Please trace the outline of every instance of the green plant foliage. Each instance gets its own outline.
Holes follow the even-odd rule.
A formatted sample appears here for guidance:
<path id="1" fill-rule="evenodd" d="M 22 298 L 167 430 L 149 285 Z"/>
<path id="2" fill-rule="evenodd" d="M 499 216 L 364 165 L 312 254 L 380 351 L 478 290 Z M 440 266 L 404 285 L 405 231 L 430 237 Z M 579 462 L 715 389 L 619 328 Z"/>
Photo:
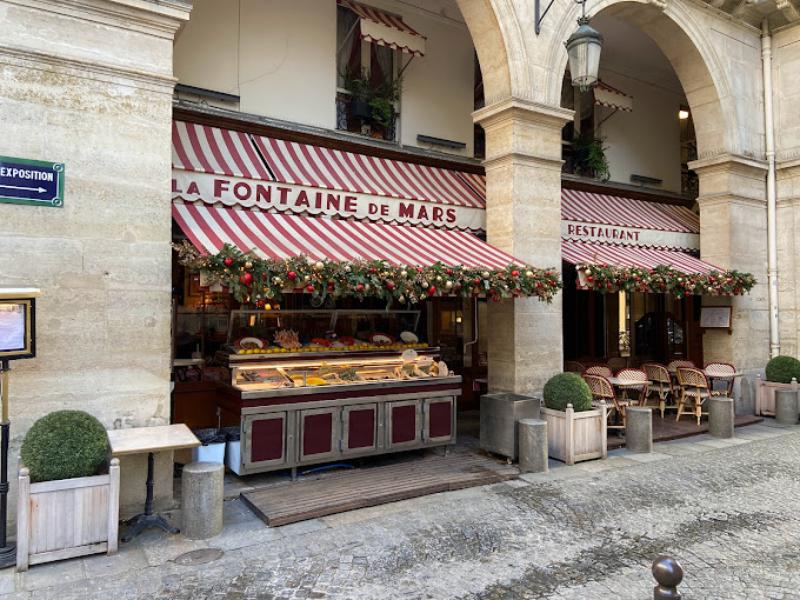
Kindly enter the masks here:
<path id="1" fill-rule="evenodd" d="M 36 421 L 27 434 L 23 442 L 20 455 L 22 463 L 29 469 L 31 481 L 36 482 L 75 478 L 95 475 L 106 462 L 108 454 L 108 440 L 106 430 L 96 418 L 82 411 L 64 410 L 50 413 Z"/>
<path id="2" fill-rule="evenodd" d="M 593 136 L 584 135 L 575 138 L 573 141 L 573 150 L 575 154 L 575 164 L 576 174 L 586 176 L 594 177 L 602 181 L 608 181 L 610 178 L 610 171 L 602 140 Z"/>
<path id="3" fill-rule="evenodd" d="M 576 412 L 586 411 L 592 409 L 592 394 L 586 382 L 578 375 L 574 373 L 560 373 L 550 378 L 544 387 L 543 394 L 545 406 L 550 409 L 562 411 L 566 410 L 568 404 L 572 404 L 573 408 Z"/>
<path id="4" fill-rule="evenodd" d="M 767 363 L 766 370 L 766 379 L 769 381 L 783 383 L 791 383 L 792 378 L 796 378 L 800 382 L 800 360 L 789 356 L 778 356 L 773 358 Z"/>
<path id="5" fill-rule="evenodd" d="M 381 82 L 374 82 L 366 71 L 358 72 L 348 69 L 342 75 L 344 87 L 350 92 L 352 99 L 365 102 L 370 106 L 372 113 L 371 122 L 387 130 L 391 128 L 394 122 L 395 114 L 395 104 L 400 98 L 402 91 L 402 78 L 388 79 Z"/>

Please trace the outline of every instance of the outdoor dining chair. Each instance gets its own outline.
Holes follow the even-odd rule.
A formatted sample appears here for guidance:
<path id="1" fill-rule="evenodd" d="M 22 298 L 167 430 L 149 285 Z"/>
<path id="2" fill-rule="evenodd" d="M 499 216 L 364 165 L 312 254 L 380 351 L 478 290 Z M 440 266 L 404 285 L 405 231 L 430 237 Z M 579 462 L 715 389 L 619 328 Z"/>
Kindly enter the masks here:
<path id="1" fill-rule="evenodd" d="M 668 397 L 672 397 L 673 402 L 677 400 L 677 395 L 669 371 L 664 365 L 657 363 L 645 363 L 643 368 L 650 383 L 648 387 L 648 395 L 645 403 L 645 407 L 651 396 L 655 395 L 658 401 L 658 408 L 660 411 L 662 420 L 664 417 Z"/>
<path id="2" fill-rule="evenodd" d="M 583 377 L 590 389 L 593 397 L 593 405 L 598 406 L 601 401 L 605 401 L 608 406 L 607 415 L 607 420 L 611 420 L 611 415 L 617 413 L 622 424 L 620 425 L 608 425 L 607 428 L 619 429 L 624 430 L 626 426 L 626 415 L 625 410 L 632 402 L 618 398 L 610 381 L 604 376 L 585 373 Z"/>
<path id="3" fill-rule="evenodd" d="M 577 361 L 566 361 L 565 366 L 565 372 L 571 372 L 575 373 L 582 374 L 586 369 L 585 365 Z"/>
<path id="4" fill-rule="evenodd" d="M 717 362 L 706 363 L 705 369 L 704 369 L 710 384 L 710 392 L 712 396 L 723 396 L 731 397 L 733 392 L 734 378 L 733 376 L 736 372 L 735 366 L 729 363 Z M 715 390 L 713 384 L 715 378 L 722 379 L 726 384 L 724 390 Z"/>
<path id="5" fill-rule="evenodd" d="M 640 369 L 626 368 L 619 371 L 616 376 L 619 381 L 625 384 L 621 389 L 623 393 L 623 398 L 627 399 L 627 390 L 633 390 L 637 392 L 639 396 L 638 401 L 639 406 L 644 406 L 648 391 L 649 381 L 646 372 Z"/>
<path id="6" fill-rule="evenodd" d="M 605 378 L 613 376 L 613 372 L 608 366 L 602 365 L 595 365 L 585 369 L 584 373 L 588 375 L 597 375 Z"/>
<path id="7" fill-rule="evenodd" d="M 711 392 L 706 374 L 701 370 L 696 368 L 678 367 L 677 372 L 678 380 L 680 388 L 680 395 L 678 401 L 678 411 L 676 419 L 677 422 L 684 413 L 694 414 L 699 427 L 702 414 L 708 414 L 702 412 L 702 406 L 707 399 L 711 396 Z M 691 402 L 694 406 L 684 412 L 684 407 Z"/>

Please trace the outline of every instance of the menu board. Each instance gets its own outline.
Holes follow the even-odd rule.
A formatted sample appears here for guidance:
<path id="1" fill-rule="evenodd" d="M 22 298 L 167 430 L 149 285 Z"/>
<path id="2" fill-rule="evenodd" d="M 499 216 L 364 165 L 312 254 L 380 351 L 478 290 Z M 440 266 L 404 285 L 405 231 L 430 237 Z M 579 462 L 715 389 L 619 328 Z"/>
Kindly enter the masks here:
<path id="1" fill-rule="evenodd" d="M 700 326 L 703 328 L 723 328 L 728 329 L 731 327 L 732 307 L 702 307 L 701 311 Z"/>
<path id="2" fill-rule="evenodd" d="M 25 350 L 26 346 L 26 321 L 26 305 L 21 303 L 9 303 L 5 304 L 0 304 L 0 353 Z"/>

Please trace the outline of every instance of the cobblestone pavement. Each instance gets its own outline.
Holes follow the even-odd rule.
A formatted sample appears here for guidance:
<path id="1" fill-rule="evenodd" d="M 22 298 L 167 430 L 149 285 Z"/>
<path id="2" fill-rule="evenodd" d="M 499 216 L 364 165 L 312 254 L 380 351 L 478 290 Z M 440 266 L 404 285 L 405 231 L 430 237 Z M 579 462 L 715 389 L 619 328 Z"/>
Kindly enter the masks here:
<path id="1" fill-rule="evenodd" d="M 512 482 L 436 495 L 273 529 L 264 527 L 237 501 L 226 502 L 226 532 L 204 543 L 149 532 L 114 558 L 102 556 L 35 567 L 25 574 L 0 573 L 0 599 L 151 599 L 163 600 L 236 599 L 421 599 L 496 600 L 516 599 L 591 600 L 595 599 L 644 600 L 652 597 L 651 560 L 663 552 L 679 558 L 687 574 L 682 588 L 685 600 L 785 599 L 800 598 L 800 431 L 760 425 L 738 430 L 736 441 L 694 438 L 689 442 L 658 444 L 655 455 L 635 455 L 619 452 L 605 461 L 593 461 Z M 183 566 L 173 559 L 188 551 L 206 547 L 224 550 L 222 557 L 203 565 Z"/>

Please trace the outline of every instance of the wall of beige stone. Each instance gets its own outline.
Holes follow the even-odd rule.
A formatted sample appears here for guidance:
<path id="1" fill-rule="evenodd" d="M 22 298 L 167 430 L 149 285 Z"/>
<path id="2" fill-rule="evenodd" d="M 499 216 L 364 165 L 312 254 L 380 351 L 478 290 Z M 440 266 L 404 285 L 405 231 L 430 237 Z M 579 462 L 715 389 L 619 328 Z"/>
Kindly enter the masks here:
<path id="1" fill-rule="evenodd" d="M 38 303 L 37 358 L 13 364 L 10 389 L 13 457 L 10 468 L 13 480 L 19 443 L 34 420 L 56 409 L 82 409 L 96 416 L 109 428 L 162 424 L 169 421 L 171 241 L 170 190 L 172 80 L 172 39 L 176 28 L 188 17 L 189 5 L 178 1 L 94 0 L 78 3 L 54 0 L 0 2 L 0 59 L 2 78 L 0 89 L 0 155 L 65 162 L 66 185 L 63 209 L 0 204 L 0 285 L 41 287 L 42 295 Z M 145 487 L 136 459 L 123 463 L 123 509 L 138 503 Z M 161 484 L 159 492 L 161 502 L 171 502 L 171 489 Z M 172 480 L 160 473 L 160 483 Z"/>

